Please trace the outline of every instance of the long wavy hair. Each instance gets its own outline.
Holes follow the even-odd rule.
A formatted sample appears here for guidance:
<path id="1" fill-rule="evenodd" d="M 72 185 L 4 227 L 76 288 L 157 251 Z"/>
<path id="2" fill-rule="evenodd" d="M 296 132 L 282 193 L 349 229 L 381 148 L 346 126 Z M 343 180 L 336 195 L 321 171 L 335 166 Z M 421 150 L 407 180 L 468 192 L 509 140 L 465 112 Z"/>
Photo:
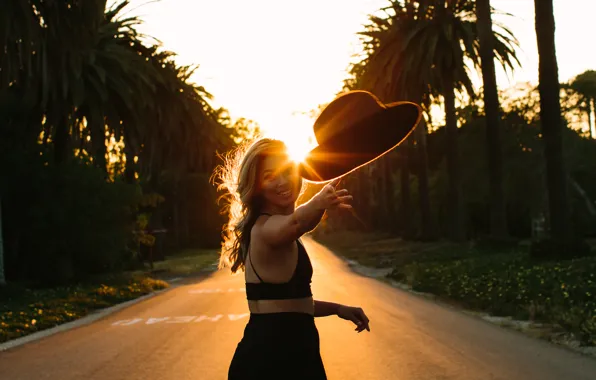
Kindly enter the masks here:
<path id="1" fill-rule="evenodd" d="M 219 268 L 230 267 L 232 273 L 245 269 L 245 261 L 249 247 L 251 230 L 260 214 L 263 203 L 260 192 L 259 183 L 259 175 L 264 159 L 268 156 L 274 154 L 287 154 L 287 147 L 282 141 L 266 138 L 260 138 L 239 147 L 224 157 L 224 164 L 219 166 L 214 173 L 218 182 L 218 189 L 227 191 L 222 197 L 225 202 L 222 213 L 228 213 L 228 222 L 224 225 L 222 234 L 223 238 L 219 263 Z M 302 179 L 299 187 L 302 191 L 303 181 Z"/>

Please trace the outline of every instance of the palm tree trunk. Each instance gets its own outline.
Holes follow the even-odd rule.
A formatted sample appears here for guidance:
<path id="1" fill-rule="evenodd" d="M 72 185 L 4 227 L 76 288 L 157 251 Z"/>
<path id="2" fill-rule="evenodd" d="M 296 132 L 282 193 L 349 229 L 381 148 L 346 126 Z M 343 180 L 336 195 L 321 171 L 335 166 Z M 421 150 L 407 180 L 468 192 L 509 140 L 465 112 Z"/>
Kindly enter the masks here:
<path id="1" fill-rule="evenodd" d="M 69 148 L 70 132 L 68 116 L 62 115 L 56 118 L 56 122 L 53 126 L 55 130 L 54 137 L 54 159 L 55 163 L 60 164 L 66 161 L 69 155 Z"/>
<path id="2" fill-rule="evenodd" d="M 92 111 L 87 114 L 88 124 L 88 128 L 90 128 L 91 140 L 91 144 L 93 151 L 93 157 L 95 165 L 107 173 L 107 149 L 105 133 L 105 122 L 103 114 L 101 111 L 97 112 Z"/>
<path id="3" fill-rule="evenodd" d="M 422 118 L 420 124 L 415 132 L 417 141 L 418 169 L 419 203 L 421 218 L 421 238 L 426 241 L 436 239 L 436 230 L 433 221 L 431 211 L 428 176 L 428 163 L 426 139 L 427 129 L 427 124 L 424 118 Z"/>
<path id="4" fill-rule="evenodd" d="M 392 163 L 393 157 L 391 152 L 383 157 L 383 177 L 385 178 L 384 189 L 384 201 L 385 205 L 384 212 L 385 228 L 390 232 L 395 230 L 394 225 L 395 221 L 393 204 L 394 184 L 392 173 L 393 173 Z"/>
<path id="5" fill-rule="evenodd" d="M 407 139 L 399 150 L 401 162 L 400 163 L 400 191 L 401 195 L 400 210 L 400 223 L 399 223 L 401 235 L 405 239 L 409 239 L 413 238 L 412 209 L 410 186 L 409 157 L 411 151 L 410 146 L 411 144 L 409 139 Z"/>
<path id="6" fill-rule="evenodd" d="M 539 74 L 540 116 L 544 145 L 544 154 L 546 166 L 546 175 L 549 209 L 550 233 L 555 239 L 566 240 L 570 237 L 570 215 L 568 201 L 567 177 L 565 173 L 565 167 L 563 155 L 562 139 L 563 125 L 561 118 L 561 109 L 559 95 L 560 87 L 555 45 L 555 24 L 552 0 L 535 0 L 535 25 L 539 58 Z"/>
<path id="7" fill-rule="evenodd" d="M 362 168 L 356 172 L 348 176 L 350 185 L 349 189 L 354 198 L 353 205 L 354 210 L 362 210 L 361 204 L 362 205 L 363 196 L 362 185 L 361 183 L 362 179 Z M 357 221 L 356 218 L 350 218 L 350 229 L 354 229 L 360 226 L 355 223 Z"/>
<path id="8" fill-rule="evenodd" d="M 370 167 L 369 165 L 358 170 L 359 184 L 360 193 L 359 202 L 359 206 L 360 208 L 359 213 L 365 224 L 365 226 L 369 226 L 372 220 L 371 203 L 371 177 L 369 173 Z"/>
<path id="9" fill-rule="evenodd" d="M 447 155 L 447 171 L 449 180 L 448 191 L 449 234 L 449 238 L 454 241 L 465 241 L 465 231 L 461 192 L 461 182 L 459 166 L 458 132 L 456 116 L 454 82 L 451 73 L 446 73 L 444 80 L 444 92 L 446 123 L 446 137 L 447 145 L 446 149 Z"/>
<path id="10" fill-rule="evenodd" d="M 3 243 L 2 216 L 1 201 L 1 197 L 0 200 L 0 286 L 2 286 L 6 284 L 5 274 L 4 269 L 4 251 L 3 247 L 4 247 Z"/>
<path id="11" fill-rule="evenodd" d="M 127 131 L 128 125 L 125 125 L 123 133 L 124 137 L 124 151 L 126 160 L 125 165 L 125 173 L 124 171 L 125 182 L 130 184 L 135 183 L 136 179 L 136 175 L 137 165 L 134 161 L 135 153 L 130 136 L 130 132 Z"/>
<path id="12" fill-rule="evenodd" d="M 588 99 L 588 121 L 589 125 L 590 139 L 594 139 L 594 131 L 592 127 L 593 121 L 593 117 L 595 110 L 595 101 L 592 97 L 592 99 Z M 595 128 L 596 130 L 596 126 L 595 124 Z"/>
<path id="13" fill-rule="evenodd" d="M 502 146 L 500 132 L 500 114 L 494 61 L 492 24 L 490 4 L 490 0 L 477 0 L 476 5 L 478 34 L 482 73 L 484 86 L 483 86 L 486 121 L 489 186 L 490 218 L 490 235 L 494 238 L 503 238 L 507 236 L 506 204 L 503 181 L 503 169 Z"/>
<path id="14" fill-rule="evenodd" d="M 373 176 L 374 185 L 372 191 L 371 198 L 373 206 L 372 214 L 375 216 L 371 223 L 375 229 L 385 230 L 387 226 L 385 219 L 385 212 L 386 208 L 385 197 L 385 191 L 384 191 L 387 179 L 383 175 L 383 159 L 381 158 L 371 165 Z"/>

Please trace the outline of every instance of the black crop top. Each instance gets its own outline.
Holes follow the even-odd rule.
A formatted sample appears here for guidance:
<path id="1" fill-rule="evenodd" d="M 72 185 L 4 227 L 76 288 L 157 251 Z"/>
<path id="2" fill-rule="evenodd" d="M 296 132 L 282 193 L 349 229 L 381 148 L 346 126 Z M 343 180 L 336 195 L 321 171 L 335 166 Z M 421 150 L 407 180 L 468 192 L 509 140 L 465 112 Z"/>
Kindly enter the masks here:
<path id="1" fill-rule="evenodd" d="M 246 292 L 248 300 L 268 300 L 291 299 L 312 297 L 311 284 L 313 270 L 311 262 L 305 248 L 301 242 L 297 239 L 298 249 L 298 258 L 296 267 L 292 276 L 288 282 L 282 283 L 268 283 L 263 281 L 255 269 L 249 254 L 249 260 L 253 270 L 260 281 L 259 283 L 246 283 Z"/>

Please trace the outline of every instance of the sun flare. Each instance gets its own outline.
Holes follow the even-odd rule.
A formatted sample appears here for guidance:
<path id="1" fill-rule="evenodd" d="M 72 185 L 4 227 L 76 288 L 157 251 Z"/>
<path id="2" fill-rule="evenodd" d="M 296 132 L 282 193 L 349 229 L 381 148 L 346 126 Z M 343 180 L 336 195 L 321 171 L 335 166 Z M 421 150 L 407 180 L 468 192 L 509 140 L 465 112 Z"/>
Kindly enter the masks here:
<path id="1" fill-rule="evenodd" d="M 296 163 L 301 163 L 305 160 L 310 150 L 309 145 L 297 143 L 290 140 L 291 141 L 283 141 L 287 144 L 288 154 L 291 160 Z"/>
<path id="2" fill-rule="evenodd" d="M 309 152 L 316 146 L 313 144 L 314 138 L 314 134 L 312 131 L 312 126 L 313 122 L 309 117 L 302 115 L 294 115 L 285 122 L 284 123 L 284 127 L 277 129 L 272 137 L 283 141 L 287 147 L 287 152 L 291 160 L 297 163 L 301 163 L 305 160 Z"/>

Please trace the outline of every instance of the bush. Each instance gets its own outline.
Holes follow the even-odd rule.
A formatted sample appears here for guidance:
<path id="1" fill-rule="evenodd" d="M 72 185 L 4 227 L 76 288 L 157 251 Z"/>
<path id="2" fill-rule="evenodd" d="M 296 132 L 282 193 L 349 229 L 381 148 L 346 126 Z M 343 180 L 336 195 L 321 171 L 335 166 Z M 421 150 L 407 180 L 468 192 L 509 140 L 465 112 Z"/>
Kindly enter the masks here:
<path id="1" fill-rule="evenodd" d="M 57 166 L 47 161 L 44 155 L 27 153 L 3 151 L 0 157 L 0 192 L 2 199 L 6 270 L 7 278 L 12 281 L 28 280 L 41 285 L 56 285 L 79 279 L 90 274 L 122 269 L 131 266 L 135 253 L 126 249 L 128 243 L 132 238 L 133 214 L 139 193 L 136 187 L 119 181 L 111 182 L 106 181 L 104 172 L 87 163 L 77 159 Z"/>
<path id="2" fill-rule="evenodd" d="M 105 277 L 102 282 L 94 283 L 89 282 L 49 289 L 41 289 L 33 290 L 12 285 L 0 289 L 0 299 L 4 300 L 0 307 L 0 343 L 68 322 L 82 317 L 94 310 L 106 307 L 139 297 L 157 290 L 167 288 L 168 284 L 163 281 L 143 276 L 120 275 Z"/>
<path id="3" fill-rule="evenodd" d="M 526 255 L 518 253 L 469 258 L 460 260 L 437 262 L 419 262 L 395 269 L 390 277 L 401 280 L 407 279 L 414 290 L 427 292 L 457 300 L 469 307 L 486 311 L 494 315 L 510 316 L 540 320 L 559 324 L 575 334 L 584 344 L 596 345 L 596 259 L 591 257 L 572 260 L 537 264 Z"/>
<path id="4" fill-rule="evenodd" d="M 532 242 L 529 253 L 531 258 L 538 260 L 561 260 L 585 257 L 591 255 L 591 247 L 586 241 L 579 239 L 571 239 L 568 241 L 563 241 L 552 238 L 547 238 Z"/>

